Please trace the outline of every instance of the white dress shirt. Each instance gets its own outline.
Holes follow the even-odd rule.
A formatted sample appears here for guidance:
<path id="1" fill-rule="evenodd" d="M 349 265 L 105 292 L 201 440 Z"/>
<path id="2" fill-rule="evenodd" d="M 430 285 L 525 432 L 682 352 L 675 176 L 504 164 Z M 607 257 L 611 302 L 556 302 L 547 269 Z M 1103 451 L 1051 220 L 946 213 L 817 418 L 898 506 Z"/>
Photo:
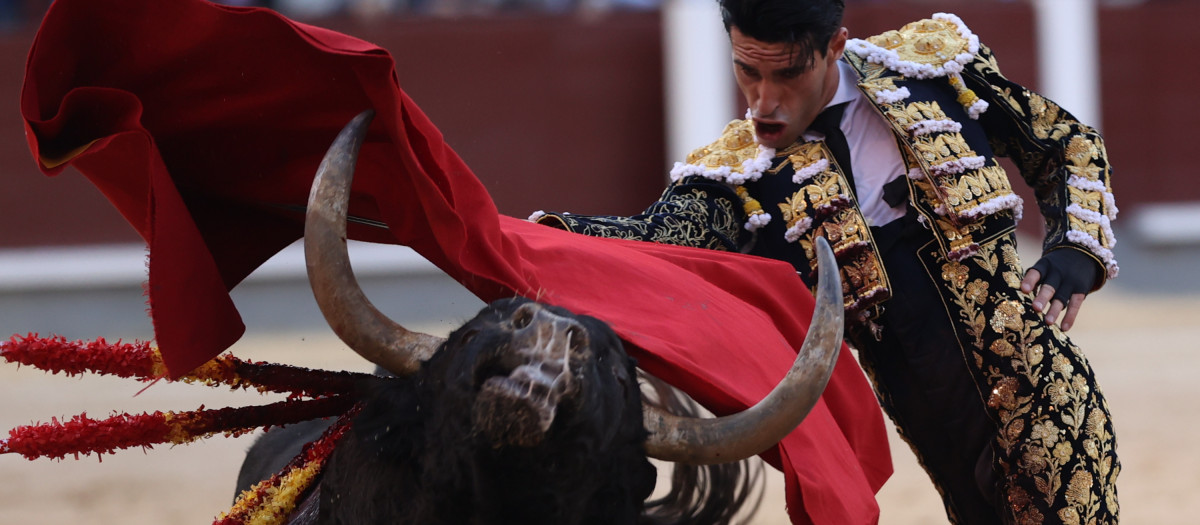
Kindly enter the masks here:
<path id="1" fill-rule="evenodd" d="M 905 204 L 892 208 L 883 199 L 883 185 L 900 176 L 905 176 L 906 170 L 893 132 L 876 107 L 857 87 L 858 77 L 852 67 L 842 59 L 838 63 L 840 75 L 838 88 L 833 98 L 826 107 L 849 102 L 841 121 L 840 127 L 846 138 L 850 151 L 850 161 L 854 179 L 855 193 L 860 209 L 869 225 L 881 226 L 905 215 Z M 803 139 L 811 141 L 825 138 L 822 134 L 810 131 L 803 134 Z"/>

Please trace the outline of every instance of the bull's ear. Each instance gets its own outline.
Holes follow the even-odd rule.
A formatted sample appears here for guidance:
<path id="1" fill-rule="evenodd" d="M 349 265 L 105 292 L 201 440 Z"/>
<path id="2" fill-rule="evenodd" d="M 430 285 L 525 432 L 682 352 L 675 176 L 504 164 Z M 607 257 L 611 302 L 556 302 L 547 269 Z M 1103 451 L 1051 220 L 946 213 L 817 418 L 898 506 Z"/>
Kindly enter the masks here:
<path id="1" fill-rule="evenodd" d="M 645 407 L 644 423 L 650 434 L 646 444 L 647 454 L 659 459 L 690 464 L 711 464 L 738 461 L 760 453 L 779 442 L 798 425 L 817 403 L 831 375 L 841 348 L 843 327 L 843 313 L 840 273 L 831 248 L 825 238 L 818 238 L 816 244 L 819 279 L 816 297 L 816 308 L 805 340 L 791 369 L 781 382 L 760 402 L 742 412 L 715 419 L 680 418 L 655 407 Z"/>
<path id="2" fill-rule="evenodd" d="M 316 301 L 331 328 L 349 347 L 369 361 L 398 376 L 409 376 L 420 368 L 420 363 L 432 356 L 445 339 L 408 330 L 379 312 L 365 296 L 352 272 L 346 245 L 346 225 L 353 172 L 359 151 L 375 112 L 368 110 L 356 116 L 339 134 L 321 162 L 312 185 L 306 216 L 304 241 L 307 270 Z"/>

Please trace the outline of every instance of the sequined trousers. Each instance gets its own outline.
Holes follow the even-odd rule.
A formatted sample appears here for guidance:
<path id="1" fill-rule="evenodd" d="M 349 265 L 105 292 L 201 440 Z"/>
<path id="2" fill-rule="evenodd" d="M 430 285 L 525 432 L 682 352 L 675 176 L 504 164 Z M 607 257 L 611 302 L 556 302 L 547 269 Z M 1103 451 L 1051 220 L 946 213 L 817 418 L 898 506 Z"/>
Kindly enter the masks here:
<path id="1" fill-rule="evenodd" d="M 1110 412 L 1084 354 L 1055 326 L 1049 326 L 1032 307 L 1032 296 L 1018 291 L 1023 274 L 1013 234 L 983 245 L 977 254 L 958 263 L 942 258 L 932 237 L 910 217 L 874 230 L 894 291 L 874 329 L 853 326 L 846 334 L 871 379 L 881 403 L 940 492 L 950 521 L 957 524 L 1116 524 L 1119 513 L 1115 481 L 1120 470 Z"/>

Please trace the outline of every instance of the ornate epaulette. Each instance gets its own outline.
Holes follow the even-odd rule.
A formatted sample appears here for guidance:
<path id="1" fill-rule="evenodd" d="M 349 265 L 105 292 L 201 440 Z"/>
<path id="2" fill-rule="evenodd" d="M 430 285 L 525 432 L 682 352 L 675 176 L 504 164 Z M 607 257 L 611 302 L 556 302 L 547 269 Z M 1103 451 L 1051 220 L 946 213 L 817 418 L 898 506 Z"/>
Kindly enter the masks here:
<path id="1" fill-rule="evenodd" d="M 752 120 L 735 120 L 727 124 L 720 138 L 706 146 L 698 148 L 689 154 L 685 162 L 677 162 L 670 172 L 671 180 L 677 180 L 682 177 L 696 175 L 736 185 L 759 178 L 764 171 L 769 168 L 774 154 L 774 149 L 759 145 L 756 141 Z"/>
<path id="2" fill-rule="evenodd" d="M 871 63 L 878 64 L 904 77 L 917 79 L 946 78 L 958 93 L 958 102 L 966 108 L 971 118 L 977 119 L 989 106 L 963 83 L 960 73 L 966 64 L 973 60 L 979 49 L 979 40 L 956 15 L 945 13 L 936 13 L 931 18 L 910 23 L 897 30 L 893 30 L 865 39 L 852 39 L 847 42 L 846 49 Z M 902 87 L 896 94 L 902 98 L 893 101 L 902 100 L 904 95 Z"/>
<path id="3" fill-rule="evenodd" d="M 746 119 L 731 121 L 725 128 L 720 138 L 708 145 L 697 149 L 687 156 L 686 162 L 676 162 L 670 173 L 671 180 L 675 181 L 688 176 L 699 176 L 733 185 L 742 199 L 748 219 L 745 226 L 747 230 L 753 231 L 770 221 L 770 216 L 741 186 L 744 182 L 758 180 L 771 165 L 776 150 L 758 144 L 754 132 L 753 121 Z"/>

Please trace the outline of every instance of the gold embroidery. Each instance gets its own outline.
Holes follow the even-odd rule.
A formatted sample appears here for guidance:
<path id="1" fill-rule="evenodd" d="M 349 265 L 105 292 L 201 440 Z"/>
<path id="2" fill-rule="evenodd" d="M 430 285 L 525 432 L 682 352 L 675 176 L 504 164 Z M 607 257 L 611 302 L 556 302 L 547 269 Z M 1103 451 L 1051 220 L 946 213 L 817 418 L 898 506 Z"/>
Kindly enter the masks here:
<path id="1" fill-rule="evenodd" d="M 1104 170 L 1094 162 L 1101 156 L 1101 146 L 1085 137 L 1076 136 L 1068 144 L 1064 155 L 1069 164 L 1067 168 L 1068 172 L 1091 181 L 1098 181 Z"/>
<path id="2" fill-rule="evenodd" d="M 913 154 L 922 164 L 922 170 L 926 172 L 931 180 L 924 186 L 918 185 L 933 209 L 944 205 L 944 216 L 957 226 L 954 232 L 956 239 L 946 239 L 951 242 L 969 237 L 963 227 L 978 222 L 979 218 L 1012 208 L 1018 202 L 1004 169 L 992 160 L 985 160 L 974 151 L 959 132 L 943 132 L 915 137 L 911 142 Z M 888 112 L 892 122 L 909 121 L 930 116 L 935 117 L 942 110 L 935 104 L 911 103 L 903 110 L 892 110 Z M 962 240 L 957 247 L 970 251 L 972 241 Z"/>
<path id="3" fill-rule="evenodd" d="M 1020 262 L 1010 237 L 981 248 L 977 254 L 962 262 L 941 262 L 944 297 L 958 321 L 960 335 L 980 384 L 987 386 L 984 397 L 997 422 L 997 467 L 1005 478 L 1004 490 L 1014 523 L 1040 523 L 1047 516 L 1064 523 L 1114 523 L 1118 512 L 1114 482 L 1119 469 L 1106 404 L 1093 382 L 1092 373 L 1081 353 L 1056 328 L 1048 327 L 1030 305 L 1031 295 L 1018 293 L 1019 281 L 1009 280 L 1020 272 Z"/>
<path id="4" fill-rule="evenodd" d="M 806 211 L 806 203 L 803 190 L 796 192 L 790 197 L 785 200 L 785 202 L 778 205 L 785 223 L 789 229 L 808 217 Z"/>
<path id="5" fill-rule="evenodd" d="M 867 243 L 867 227 L 861 214 L 852 209 L 845 209 L 840 211 L 821 225 L 820 232 L 830 243 L 835 254 L 842 255 L 852 249 L 860 248 Z"/>
<path id="6" fill-rule="evenodd" d="M 957 258 L 968 256 L 977 246 L 982 229 L 973 226 L 987 221 L 987 217 L 1017 209 L 1021 202 L 1002 167 L 993 160 L 979 153 L 953 125 L 932 124 L 958 119 L 949 117 L 939 100 L 906 100 L 884 103 L 874 100 L 877 108 L 901 138 L 901 150 L 913 184 L 913 203 L 929 223 L 939 223 L 936 232 L 939 245 L 947 256 Z M 865 73 L 859 85 L 869 96 L 896 88 L 903 77 L 867 77 Z M 981 53 L 965 68 L 977 70 L 995 69 L 994 61 L 981 45 Z M 869 62 L 855 51 L 847 53 L 851 64 L 863 73 Z M 886 46 L 889 33 L 871 41 L 875 45 Z M 1018 104 L 1011 112 L 1005 107 L 1006 114 L 1025 112 Z M 921 122 L 930 123 L 920 128 L 912 127 Z M 962 126 L 976 124 L 959 122 Z M 991 225 L 1001 224 L 990 220 Z"/>
<path id="7" fill-rule="evenodd" d="M 1004 169 L 997 165 L 989 165 L 978 170 L 970 171 L 964 174 L 956 181 L 951 181 L 949 186 L 943 188 L 947 196 L 946 203 L 952 207 L 951 211 L 957 213 L 975 206 L 982 201 L 1013 194 Z"/>
<path id="8" fill-rule="evenodd" d="M 997 94 L 999 99 L 1006 103 L 1019 117 L 1024 117 L 1026 112 L 1024 108 L 1012 94 L 1012 88 L 993 85 L 993 91 Z M 994 57 L 989 56 L 990 60 L 994 61 Z"/>
<path id="9" fill-rule="evenodd" d="M 1060 107 L 1054 103 L 1033 93 L 1026 91 L 1024 96 L 1029 102 L 1030 111 L 1034 117 L 1030 125 L 1036 137 L 1040 139 L 1057 140 L 1070 131 L 1070 126 L 1062 122 L 1062 112 Z"/>
<path id="10" fill-rule="evenodd" d="M 895 85 L 889 80 L 884 80 L 893 74 L 881 64 L 868 61 L 865 57 L 853 52 L 846 52 L 843 57 L 859 72 L 860 82 L 867 82 L 869 87 L 873 82 L 880 81 L 876 89 L 868 89 L 867 93 L 870 94 L 882 90 L 889 90 L 894 89 Z"/>
<path id="11" fill-rule="evenodd" d="M 950 283 L 954 290 L 960 290 L 965 287 L 967 276 L 968 278 L 968 268 L 959 262 L 952 261 L 947 263 L 942 266 L 942 278 Z"/>
<path id="12" fill-rule="evenodd" d="M 1069 173 L 1094 181 L 1099 180 L 1100 176 L 1104 171 L 1101 167 L 1090 163 L 1085 165 L 1078 165 L 1066 166 Z"/>
<path id="13" fill-rule="evenodd" d="M 945 217 L 937 217 L 935 223 L 947 245 L 946 258 L 953 260 L 959 260 L 974 253 L 979 247 L 974 238 L 974 232 L 982 230 L 982 224 L 977 222 L 969 223 L 960 226 Z"/>
<path id="14" fill-rule="evenodd" d="M 1002 278 L 1009 287 L 1013 289 L 1019 289 L 1022 281 L 1022 275 L 1020 272 L 1022 265 L 1016 248 L 1011 243 L 1001 243 L 1001 256 L 1003 263 L 1001 267 L 1001 274 Z M 1037 360 L 1040 361 L 1040 354 Z"/>
<path id="15" fill-rule="evenodd" d="M 648 213 L 652 214 L 663 208 L 669 209 L 670 213 L 663 214 L 660 225 L 655 223 L 653 217 L 642 216 L 636 217 L 581 216 L 586 220 L 579 220 L 575 215 L 555 215 L 573 231 L 591 236 L 635 240 L 647 240 L 660 243 L 723 250 L 728 249 L 718 236 L 710 232 L 715 231 L 729 237 L 735 236 L 740 229 L 732 202 L 722 199 L 712 199 L 706 191 L 697 190 L 676 194 L 669 187 Z"/>
<path id="16" fill-rule="evenodd" d="M 999 67 L 994 55 L 985 46 L 981 44 L 980 51 L 977 55 L 973 63 L 973 69 L 982 75 L 1004 78 Z M 994 83 L 995 89 L 1001 89 L 999 83 Z"/>
<path id="17" fill-rule="evenodd" d="M 1100 224 L 1086 221 L 1079 218 L 1073 215 L 1069 215 L 1069 224 L 1071 229 L 1079 231 L 1097 240 L 1103 246 L 1109 246 L 1111 241 L 1105 233 L 1103 228 Z"/>
<path id="18" fill-rule="evenodd" d="M 687 164 L 714 169 L 722 167 L 727 167 L 735 173 L 743 173 L 743 163 L 748 160 L 756 158 L 759 153 L 758 145 L 755 140 L 752 120 L 735 120 L 727 124 L 720 138 L 716 141 L 706 146 L 698 148 L 689 154 L 686 160 Z"/>
<path id="19" fill-rule="evenodd" d="M 766 173 L 777 174 L 790 167 L 794 169 L 802 169 L 809 163 L 825 157 L 821 156 L 814 156 L 820 154 L 820 144 L 815 142 L 796 142 L 781 150 L 776 150 L 775 159 L 783 158 L 773 167 L 766 170 Z"/>
<path id="20" fill-rule="evenodd" d="M 793 217 L 797 217 L 796 211 L 802 206 L 799 199 L 802 194 L 818 217 L 830 214 L 845 207 L 850 204 L 850 198 L 844 191 L 843 177 L 838 167 L 831 163 L 828 167 L 819 172 L 810 174 L 801 187 L 787 202 L 780 205 L 781 211 L 786 214 L 790 212 L 784 209 L 785 205 L 790 208 Z M 794 170 L 811 169 L 815 163 L 832 158 L 825 145 L 819 142 L 812 142 L 789 148 L 788 161 Z"/>
<path id="21" fill-rule="evenodd" d="M 871 69 L 871 73 L 863 72 L 862 78 L 859 83 L 859 88 L 874 99 L 874 95 L 879 92 L 884 92 L 895 91 L 897 88 L 895 82 L 898 78 L 889 76 L 885 77 L 880 75 L 887 70 L 879 66 L 871 68 L 872 64 L 864 66 Z"/>
<path id="22" fill-rule="evenodd" d="M 992 192 L 990 196 L 994 197 L 1012 194 L 1012 187 L 1006 171 L 998 165 L 992 164 L 984 167 L 978 170 L 978 174 L 983 180 L 981 184 L 984 184 L 991 188 Z"/>
<path id="23" fill-rule="evenodd" d="M 969 52 L 969 41 L 960 34 L 956 25 L 947 21 L 931 19 L 925 19 L 904 25 L 900 30 L 894 30 L 870 37 L 867 41 L 880 47 L 895 51 L 901 60 L 926 65 L 941 66 L 961 54 Z"/>
<path id="24" fill-rule="evenodd" d="M 912 143 L 918 154 L 928 165 L 934 165 L 967 157 L 972 157 L 977 155 L 969 146 L 960 133 L 941 133 L 934 135 L 920 136 L 914 139 Z"/>
<path id="25" fill-rule="evenodd" d="M 813 178 L 811 183 L 804 186 L 802 191 L 806 193 L 809 201 L 818 213 L 831 211 L 844 206 L 845 196 L 841 194 L 842 186 L 839 176 L 822 176 Z"/>
<path id="26" fill-rule="evenodd" d="M 856 208 L 845 208 L 829 217 L 810 232 L 799 244 L 813 263 L 812 275 L 817 271 L 812 246 L 815 237 L 824 237 L 830 242 L 838 261 L 842 276 L 844 306 L 848 315 L 848 322 L 857 323 L 865 322 L 878 312 L 872 308 L 890 297 L 889 286 L 886 275 L 872 242 L 869 231 L 861 214 Z"/>
<path id="27" fill-rule="evenodd" d="M 844 285 L 844 300 L 846 310 L 855 316 L 855 320 L 859 322 L 866 321 L 872 313 L 871 307 L 880 303 L 890 297 L 885 274 L 873 252 L 862 250 L 841 265 L 843 279 L 849 286 Z"/>
<path id="28" fill-rule="evenodd" d="M 795 154 L 800 151 L 804 151 L 816 144 L 812 142 L 794 142 L 794 143 L 781 150 L 777 150 L 775 156 L 776 158 L 785 157 Z"/>
<path id="29" fill-rule="evenodd" d="M 936 101 L 922 102 L 917 101 L 904 105 L 897 104 L 890 106 L 886 109 L 885 114 L 898 128 L 906 133 L 907 127 L 919 122 L 929 120 L 945 120 L 949 118 Z"/>
<path id="30" fill-rule="evenodd" d="M 790 147 L 787 151 L 788 159 L 794 168 L 798 170 L 803 169 L 821 160 L 828 159 L 823 148 L 819 142 L 805 142 L 797 144 L 795 147 Z"/>
<path id="31" fill-rule="evenodd" d="M 1008 300 L 997 305 L 995 313 L 991 321 L 991 327 L 994 331 L 1003 333 L 1006 330 L 1019 330 L 1022 326 L 1021 318 L 1025 312 L 1024 307 L 1019 301 Z"/>
<path id="32" fill-rule="evenodd" d="M 789 231 L 784 237 L 801 247 L 814 276 L 816 263 L 812 243 L 817 236 L 824 237 L 830 242 L 842 273 L 845 306 L 849 314 L 848 322 L 862 321 L 866 319 L 868 309 L 889 298 L 886 275 L 876 252 L 865 220 L 846 190 L 845 179 L 838 166 L 832 163 L 820 171 L 813 168 L 822 160 L 831 160 L 831 154 L 822 142 L 800 142 L 792 145 L 777 154 L 776 158 L 783 157 L 782 161 L 769 172 L 779 174 L 787 167 L 794 171 L 809 169 L 797 190 L 780 202 L 775 203 Z M 804 226 L 803 221 L 812 221 L 810 226 Z"/>
<path id="33" fill-rule="evenodd" d="M 1047 246 L 1053 246 L 1067 242 L 1083 243 L 1107 267 L 1107 277 L 1114 277 L 1118 270 L 1111 252 L 1112 232 L 1106 228 L 1108 236 L 1097 236 L 1095 227 L 1077 227 L 1082 221 L 1065 208 L 1069 203 L 1063 201 L 1071 196 L 1064 186 L 1075 186 L 1100 191 L 1099 199 L 1083 198 L 1083 202 L 1097 200 L 1101 205 L 1095 209 L 1079 204 L 1085 209 L 1114 219 L 1107 161 L 1102 140 L 1092 129 L 1080 123 L 1055 103 L 1007 81 L 1000 72 L 994 58 L 986 47 L 981 46 L 977 58 L 964 72 L 973 82 L 991 86 L 994 97 L 1012 115 L 1020 133 L 1004 134 L 989 137 L 989 142 L 997 155 L 1010 157 L 1018 164 L 1022 174 L 1032 187 L 1038 188 L 1039 206 L 1046 218 Z M 1068 229 L 1090 233 L 1096 242 L 1082 240 L 1074 235 L 1068 236 Z M 1090 212 L 1082 222 L 1098 220 Z"/>
<path id="34" fill-rule="evenodd" d="M 1065 148 L 1065 157 L 1073 164 L 1077 166 L 1082 166 L 1090 164 L 1099 157 L 1099 148 L 1094 142 L 1082 136 L 1077 136 L 1072 138 Z"/>
<path id="35" fill-rule="evenodd" d="M 1068 188 L 1069 202 L 1073 204 L 1077 204 L 1085 209 L 1099 213 L 1103 205 L 1103 198 L 1100 192 L 1092 190 L 1085 190 L 1072 186 Z"/>

